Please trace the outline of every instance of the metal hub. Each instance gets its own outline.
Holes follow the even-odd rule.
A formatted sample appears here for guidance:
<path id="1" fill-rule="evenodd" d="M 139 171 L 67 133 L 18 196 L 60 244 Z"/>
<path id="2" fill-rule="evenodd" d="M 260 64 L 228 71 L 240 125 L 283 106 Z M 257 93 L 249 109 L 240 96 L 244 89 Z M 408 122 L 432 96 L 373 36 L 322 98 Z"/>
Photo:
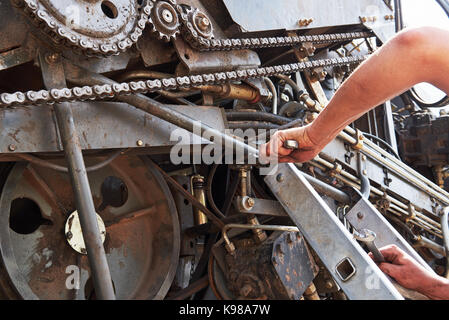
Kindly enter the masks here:
<path id="1" fill-rule="evenodd" d="M 81 254 L 87 254 L 87 252 L 83 236 L 80 222 L 78 212 L 74 211 L 69 217 L 66 222 L 65 227 L 65 234 L 67 241 L 72 248 L 76 251 Z M 97 213 L 97 221 L 99 229 L 102 242 L 104 243 L 106 236 L 106 230 L 105 225 L 101 217 Z"/>
<path id="2" fill-rule="evenodd" d="M 142 34 L 148 19 L 153 3 L 148 0 L 143 1 L 141 6 L 137 0 L 13 0 L 16 6 L 20 7 L 35 21 L 39 22 L 37 26 L 44 29 L 58 44 L 62 43 L 87 55 L 110 55 L 125 51 L 135 43 Z"/>
<path id="3" fill-rule="evenodd" d="M 38 299 L 89 299 L 95 297 L 87 255 L 84 254 L 81 230 L 76 220 L 75 203 L 69 175 L 21 162 L 14 165 L 6 180 L 0 197 L 0 262 L 3 266 L 0 273 L 0 296 L 5 295 L 9 298 Z M 163 299 L 171 286 L 179 260 L 180 234 L 177 212 L 170 191 L 163 178 L 145 158 L 123 156 L 114 160 L 110 165 L 88 174 L 90 185 L 110 271 L 117 299 Z M 105 158 L 86 158 L 86 165 L 92 165 Z M 60 160 L 59 165 L 65 165 L 65 160 Z M 105 193 L 113 196 L 105 198 Z"/>
<path id="4" fill-rule="evenodd" d="M 211 38 L 213 35 L 213 28 L 209 18 L 207 15 L 197 9 L 193 12 L 192 19 L 193 25 L 195 29 L 198 33 L 201 36 L 205 38 Z"/>

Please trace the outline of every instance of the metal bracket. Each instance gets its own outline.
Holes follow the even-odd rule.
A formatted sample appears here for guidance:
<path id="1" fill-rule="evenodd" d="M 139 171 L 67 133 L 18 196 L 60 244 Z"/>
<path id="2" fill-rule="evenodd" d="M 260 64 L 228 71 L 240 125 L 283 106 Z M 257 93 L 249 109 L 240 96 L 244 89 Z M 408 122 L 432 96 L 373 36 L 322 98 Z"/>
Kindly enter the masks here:
<path id="1" fill-rule="evenodd" d="M 398 232 L 367 199 L 364 198 L 360 195 L 360 199 L 345 216 L 345 217 L 354 228 L 358 230 L 363 229 L 368 229 L 374 231 L 376 234 L 376 244 L 380 247 L 388 245 L 395 244 L 415 259 L 427 269 L 432 272 L 434 271 L 428 265 L 413 248 Z M 355 192 L 360 193 L 356 189 Z"/>
<path id="2" fill-rule="evenodd" d="M 394 286 L 357 243 L 320 196 L 297 168 L 292 164 L 281 164 L 274 175 L 266 176 L 265 181 L 291 218 L 337 282 L 349 299 L 373 299 L 386 300 L 403 298 Z M 276 179 L 281 175 L 285 179 Z"/>

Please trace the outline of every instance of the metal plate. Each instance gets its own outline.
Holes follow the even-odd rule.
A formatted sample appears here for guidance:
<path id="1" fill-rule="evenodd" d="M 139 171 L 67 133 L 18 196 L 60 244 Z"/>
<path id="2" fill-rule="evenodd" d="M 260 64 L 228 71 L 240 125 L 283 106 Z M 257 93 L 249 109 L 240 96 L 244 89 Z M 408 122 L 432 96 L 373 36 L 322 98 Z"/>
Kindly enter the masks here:
<path id="1" fill-rule="evenodd" d="M 223 0 L 234 21 L 242 27 L 243 31 L 252 32 L 270 30 L 279 30 L 283 29 L 290 30 L 301 29 L 298 23 L 300 19 L 314 19 L 311 24 L 302 28 L 315 28 L 335 26 L 352 25 L 361 23 L 360 16 L 376 16 L 377 20 L 384 19 L 384 15 L 391 14 L 391 10 L 387 6 L 382 0 L 322 0 L 318 1 L 314 0 L 280 0 L 276 1 L 270 0 Z"/>
<path id="2" fill-rule="evenodd" d="M 170 141 L 171 134 L 177 127 L 128 105 L 123 103 L 101 102 L 89 103 L 80 101 L 73 110 L 76 125 L 82 149 L 133 148 L 137 147 L 137 142 L 142 140 L 142 147 L 169 147 L 175 145 L 178 141 Z M 14 144 L 16 153 L 35 152 L 54 152 L 62 150 L 54 121 L 52 107 L 39 105 L 31 107 L 19 107 L 12 109 L 0 109 L 0 153 L 11 153 L 9 146 Z M 213 107 L 167 106 L 174 109 L 223 132 L 225 127 L 222 113 L 220 109 Z M 184 131 L 188 137 L 192 135 Z"/>
<path id="3" fill-rule="evenodd" d="M 376 236 L 375 242 L 377 247 L 381 247 L 392 244 L 395 244 L 409 254 L 431 272 L 434 272 L 430 267 L 419 255 L 413 248 L 399 233 L 375 208 L 370 202 L 362 198 L 353 207 L 345 216 L 345 217 L 355 229 L 368 229 L 375 232 Z"/>
<path id="4" fill-rule="evenodd" d="M 273 193 L 282 205 L 321 260 L 349 299 L 387 300 L 392 299 L 403 299 L 393 285 L 353 238 L 318 194 L 293 164 L 281 164 L 274 175 L 266 176 L 265 181 Z M 350 260 L 356 272 L 344 281 L 339 276 L 336 268 L 345 259 Z M 283 175 L 283 179 L 278 179 L 279 175 Z"/>

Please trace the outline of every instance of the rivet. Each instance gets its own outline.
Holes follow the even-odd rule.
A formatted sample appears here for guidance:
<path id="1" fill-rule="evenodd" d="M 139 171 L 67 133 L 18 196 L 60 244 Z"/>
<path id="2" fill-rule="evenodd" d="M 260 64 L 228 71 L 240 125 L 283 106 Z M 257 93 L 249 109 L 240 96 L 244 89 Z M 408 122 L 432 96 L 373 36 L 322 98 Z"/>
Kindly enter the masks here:
<path id="1" fill-rule="evenodd" d="M 359 219 L 363 219 L 364 218 L 364 214 L 361 212 L 359 212 L 358 211 L 357 216 Z"/>
<path id="2" fill-rule="evenodd" d="M 137 140 L 136 144 L 138 145 L 136 146 L 143 146 L 143 141 L 141 140 Z"/>
<path id="3" fill-rule="evenodd" d="M 16 146 L 14 144 L 10 144 L 8 147 L 9 150 L 11 151 L 15 151 L 16 150 Z"/>

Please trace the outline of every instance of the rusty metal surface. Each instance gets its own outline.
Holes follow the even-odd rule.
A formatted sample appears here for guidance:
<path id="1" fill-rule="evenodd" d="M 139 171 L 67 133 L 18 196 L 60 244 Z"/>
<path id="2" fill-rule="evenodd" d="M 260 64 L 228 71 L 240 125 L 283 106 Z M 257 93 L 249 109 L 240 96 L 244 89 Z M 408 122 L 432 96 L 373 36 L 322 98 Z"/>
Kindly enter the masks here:
<path id="1" fill-rule="evenodd" d="M 113 148 L 135 148 L 140 139 L 143 143 L 143 147 L 172 147 L 177 141 L 170 141 L 171 134 L 177 127 L 123 103 L 109 102 L 91 103 L 83 102 L 77 104 L 73 110 L 76 128 L 80 138 L 80 142 L 82 150 Z M 0 138 L 0 153 L 10 153 L 9 145 L 15 145 L 15 153 L 26 152 L 54 152 L 62 150 L 59 142 L 59 138 L 53 120 L 53 111 L 51 106 L 40 105 L 40 106 L 0 110 Z M 192 116 L 204 123 L 220 131 L 224 131 L 225 127 L 222 113 L 219 109 L 210 107 L 167 106 L 172 109 Z M 193 140 L 192 135 L 183 130 L 184 133 Z M 117 127 L 118 119 L 120 119 L 120 125 Z"/>
<path id="2" fill-rule="evenodd" d="M 272 262 L 291 300 L 299 300 L 317 274 L 318 273 L 318 269 L 307 247 L 307 245 L 304 239 L 300 233 L 285 232 L 279 237 L 275 241 L 273 245 L 272 258 Z"/>
<path id="3" fill-rule="evenodd" d="M 168 291 L 175 272 L 179 255 L 179 226 L 176 209 L 167 186 L 158 173 L 153 170 L 146 160 L 135 157 L 120 157 L 109 166 L 89 175 L 95 206 L 106 225 L 107 233 L 105 243 L 105 248 L 116 293 L 118 299 L 162 299 Z M 12 284 L 22 298 L 57 299 L 86 299 L 92 294 L 92 289 L 89 285 L 90 272 L 86 257 L 77 253 L 68 244 L 63 231 L 67 217 L 74 209 L 74 199 L 67 174 L 56 174 L 51 170 L 20 163 L 12 170 L 4 188 L 0 202 L 2 224 L 0 245 L 3 259 Z M 37 204 L 43 217 L 52 223 L 40 225 L 33 233 L 19 234 L 10 228 L 9 219 L 10 205 L 13 200 L 24 197 L 33 201 Z M 118 177 L 124 182 L 128 190 L 128 199 L 121 207 L 107 206 L 101 211 L 103 201 L 101 187 L 106 178 L 111 176 Z M 67 277 L 66 268 L 72 264 L 80 268 L 80 290 L 68 290 L 65 285 Z M 148 207 L 143 215 L 136 214 Z M 88 163 L 96 159 L 86 159 Z"/>
<path id="4" fill-rule="evenodd" d="M 227 51 L 217 53 L 209 52 L 200 52 L 195 50 L 187 43 L 182 39 L 176 39 L 174 43 L 180 59 L 186 67 L 189 73 L 208 72 L 212 72 L 218 70 L 230 71 L 235 69 L 238 67 L 255 67 L 260 65 L 260 60 L 258 56 L 255 52 L 249 50 L 231 51 L 227 52 Z"/>
<path id="5" fill-rule="evenodd" d="M 235 298 L 252 299 L 286 299 L 299 300 L 317 273 L 317 268 L 306 246 L 303 238 L 299 233 L 289 232 L 274 232 L 264 243 L 258 244 L 252 239 L 245 238 L 235 241 L 237 250 L 234 255 L 225 255 L 227 287 Z M 214 273 L 214 283 L 221 283 L 220 276 L 216 269 Z"/>

